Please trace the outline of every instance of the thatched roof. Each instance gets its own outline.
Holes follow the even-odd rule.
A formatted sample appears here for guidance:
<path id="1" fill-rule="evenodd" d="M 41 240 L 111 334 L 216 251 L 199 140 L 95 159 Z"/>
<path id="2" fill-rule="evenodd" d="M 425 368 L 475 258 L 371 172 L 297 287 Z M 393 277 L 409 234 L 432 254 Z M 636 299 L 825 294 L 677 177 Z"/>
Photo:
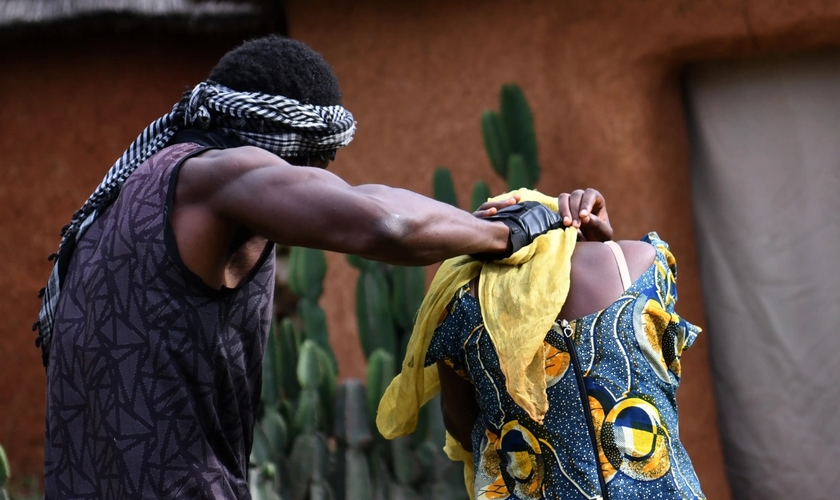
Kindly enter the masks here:
<path id="1" fill-rule="evenodd" d="M 281 0 L 70 0 L 0 0 L 0 31 L 26 31 L 33 28 L 84 30 L 88 28 L 106 28 L 129 29 L 137 27 L 194 32 L 229 33 L 256 31 L 285 31 L 284 20 Z"/>

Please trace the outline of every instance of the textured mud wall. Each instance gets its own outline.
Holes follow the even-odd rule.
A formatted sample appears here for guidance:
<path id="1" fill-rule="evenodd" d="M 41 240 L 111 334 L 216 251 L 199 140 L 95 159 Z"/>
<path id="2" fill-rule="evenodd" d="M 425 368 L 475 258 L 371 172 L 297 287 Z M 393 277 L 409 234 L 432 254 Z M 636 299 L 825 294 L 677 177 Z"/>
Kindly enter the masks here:
<path id="1" fill-rule="evenodd" d="M 596 186 L 607 196 L 618 238 L 637 238 L 654 228 L 670 243 L 680 263 L 680 313 L 689 320 L 704 324 L 689 192 L 688 145 L 680 94 L 679 71 L 687 63 L 704 59 L 796 51 L 840 43 L 840 6 L 837 2 L 756 0 L 746 2 L 729 0 L 655 1 L 429 1 L 425 2 L 289 0 L 290 34 L 320 50 L 335 67 L 345 93 L 345 102 L 360 122 L 356 140 L 336 161 L 334 171 L 354 183 L 382 182 L 431 194 L 431 173 L 438 164 L 451 166 L 459 194 L 465 202 L 475 178 L 493 178 L 493 190 L 502 190 L 486 162 L 478 119 L 483 108 L 496 107 L 499 85 L 514 81 L 523 87 L 534 109 L 543 173 L 539 189 L 555 193 L 581 186 Z M 709 499 L 730 497 L 723 465 L 708 359 L 707 335 L 703 335 L 684 358 L 683 383 L 678 395 L 681 413 L 681 433 Z M 326 297 L 332 336 L 345 376 L 362 374 L 362 360 L 352 323 L 352 270 L 338 257 L 332 259 Z"/>

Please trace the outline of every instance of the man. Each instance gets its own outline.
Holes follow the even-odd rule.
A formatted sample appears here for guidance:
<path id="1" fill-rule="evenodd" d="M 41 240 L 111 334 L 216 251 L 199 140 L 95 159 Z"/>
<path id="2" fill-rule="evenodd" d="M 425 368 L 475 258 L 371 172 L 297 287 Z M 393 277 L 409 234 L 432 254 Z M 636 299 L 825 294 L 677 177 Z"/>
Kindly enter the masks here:
<path id="1" fill-rule="evenodd" d="M 248 498 L 247 471 L 255 414 L 259 402 L 262 357 L 270 321 L 274 273 L 274 243 L 343 252 L 397 264 L 426 265 L 460 254 L 480 254 L 489 258 L 505 256 L 561 222 L 558 214 L 535 206 L 512 205 L 516 200 L 484 205 L 475 215 L 489 217 L 488 221 L 411 192 L 377 185 L 351 186 L 325 170 L 338 148 L 348 145 L 356 126 L 351 114 L 342 108 L 337 81 L 326 61 L 301 43 L 273 36 L 248 42 L 224 56 L 205 81 L 189 91 L 173 109 L 142 132 L 65 229 L 38 323 L 48 381 L 45 459 L 46 498 Z M 592 190 L 565 196 L 561 216 L 600 235 L 611 233 L 600 194 Z"/>

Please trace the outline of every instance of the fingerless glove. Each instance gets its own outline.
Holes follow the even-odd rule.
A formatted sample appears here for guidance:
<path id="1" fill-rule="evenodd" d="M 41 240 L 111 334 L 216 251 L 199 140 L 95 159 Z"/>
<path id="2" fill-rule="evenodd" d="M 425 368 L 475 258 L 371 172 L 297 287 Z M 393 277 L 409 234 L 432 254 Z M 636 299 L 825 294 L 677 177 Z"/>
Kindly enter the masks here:
<path id="1" fill-rule="evenodd" d="M 508 257 L 523 247 L 529 244 L 537 237 L 553 229 L 562 228 L 562 220 L 557 212 L 553 211 L 541 203 L 531 201 L 517 204 L 501 209 L 494 215 L 485 218 L 485 220 L 501 222 L 508 226 L 509 230 L 510 251 L 501 253 L 489 253 L 473 254 L 474 258 L 485 261 L 502 259 Z"/>

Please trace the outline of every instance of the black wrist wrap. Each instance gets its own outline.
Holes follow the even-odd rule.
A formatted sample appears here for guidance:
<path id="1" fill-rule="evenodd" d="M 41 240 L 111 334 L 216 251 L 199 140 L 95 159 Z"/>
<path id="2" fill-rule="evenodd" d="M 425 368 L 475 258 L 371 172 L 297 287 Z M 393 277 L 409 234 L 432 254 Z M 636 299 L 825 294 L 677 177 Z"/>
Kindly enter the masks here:
<path id="1" fill-rule="evenodd" d="M 501 209 L 495 215 L 484 218 L 485 220 L 503 222 L 510 230 L 509 238 L 511 251 L 502 253 L 485 253 L 472 255 L 477 259 L 487 261 L 502 259 L 508 257 L 523 247 L 529 244 L 537 237 L 553 229 L 562 228 L 562 221 L 558 213 L 539 203 L 531 201 L 517 204 Z"/>

